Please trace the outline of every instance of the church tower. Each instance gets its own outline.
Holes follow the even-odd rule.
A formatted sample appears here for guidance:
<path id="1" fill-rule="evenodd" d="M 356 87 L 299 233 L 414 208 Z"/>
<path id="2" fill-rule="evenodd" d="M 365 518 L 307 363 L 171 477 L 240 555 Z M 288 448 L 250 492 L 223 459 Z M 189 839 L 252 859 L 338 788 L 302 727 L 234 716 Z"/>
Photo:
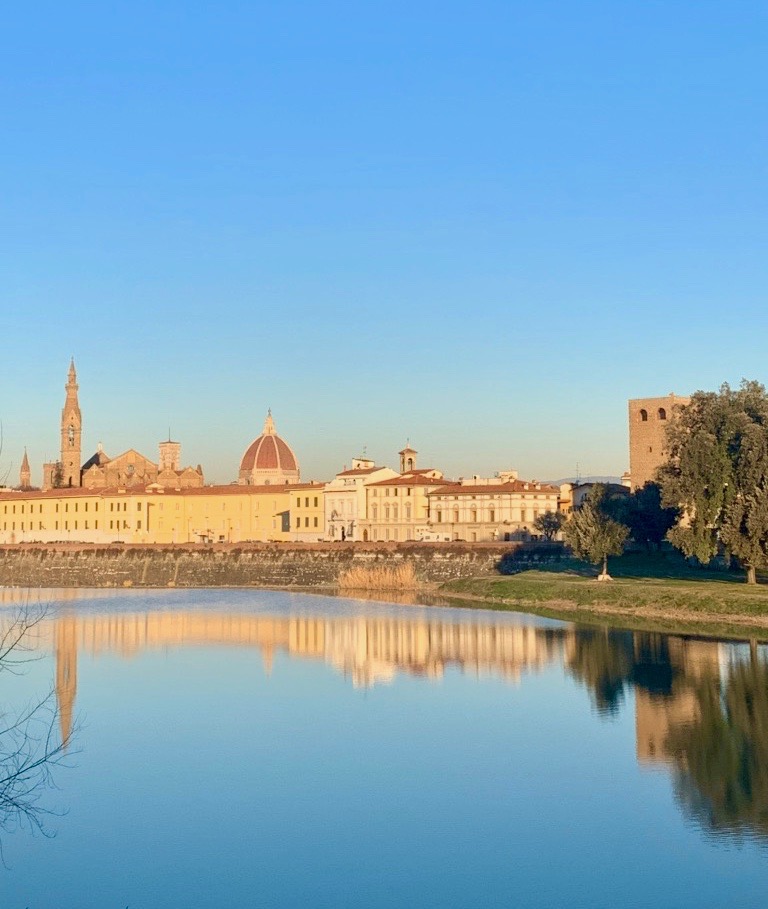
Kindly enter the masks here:
<path id="1" fill-rule="evenodd" d="M 31 473 L 29 461 L 26 449 L 25 448 L 20 470 L 19 484 L 21 489 L 29 489 L 31 486 Z"/>
<path id="2" fill-rule="evenodd" d="M 78 387 L 74 360 L 72 359 L 69 369 L 67 383 L 65 387 L 66 397 L 61 418 L 61 485 L 65 487 L 79 487 L 81 483 L 80 467 L 81 463 L 81 446 L 82 418 L 78 400 Z"/>

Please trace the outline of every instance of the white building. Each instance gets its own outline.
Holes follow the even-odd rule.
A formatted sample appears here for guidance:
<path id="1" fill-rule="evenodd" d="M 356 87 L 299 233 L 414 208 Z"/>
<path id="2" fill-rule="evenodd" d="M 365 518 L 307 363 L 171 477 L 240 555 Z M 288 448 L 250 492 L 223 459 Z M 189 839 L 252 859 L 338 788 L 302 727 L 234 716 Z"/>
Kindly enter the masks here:
<path id="1" fill-rule="evenodd" d="M 373 461 L 363 457 L 352 459 L 352 468 L 338 473 L 333 480 L 326 484 L 324 492 L 325 508 L 325 538 L 330 541 L 361 540 L 360 522 L 367 520 L 366 489 L 367 484 L 379 482 L 397 476 L 396 471 L 390 468 L 376 466 Z"/>

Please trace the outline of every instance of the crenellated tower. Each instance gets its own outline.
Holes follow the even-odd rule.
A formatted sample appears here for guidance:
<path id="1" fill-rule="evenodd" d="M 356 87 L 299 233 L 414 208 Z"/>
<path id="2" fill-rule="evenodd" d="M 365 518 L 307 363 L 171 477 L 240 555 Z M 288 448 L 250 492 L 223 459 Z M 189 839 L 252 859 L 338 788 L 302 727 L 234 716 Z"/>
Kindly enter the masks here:
<path id="1" fill-rule="evenodd" d="M 82 418 L 78 398 L 78 386 L 74 360 L 72 359 L 69 369 L 67 382 L 65 386 L 66 396 L 61 418 L 61 485 L 65 487 L 79 487 L 81 483 L 80 467 L 81 463 L 81 450 Z"/>

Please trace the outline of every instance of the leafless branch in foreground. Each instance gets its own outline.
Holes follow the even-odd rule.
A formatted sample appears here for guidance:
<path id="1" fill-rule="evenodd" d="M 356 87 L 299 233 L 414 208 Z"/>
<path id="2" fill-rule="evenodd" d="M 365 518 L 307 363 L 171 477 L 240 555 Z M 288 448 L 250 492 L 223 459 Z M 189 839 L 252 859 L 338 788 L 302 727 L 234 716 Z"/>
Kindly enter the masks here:
<path id="1" fill-rule="evenodd" d="M 41 799 L 45 792 L 54 786 L 53 769 L 64 761 L 72 740 L 71 732 L 62 740 L 59 734 L 59 711 L 55 690 L 50 690 L 43 698 L 29 703 L 20 709 L 8 712 L 0 704 L 0 833 L 11 833 L 22 828 L 48 836 L 54 835 L 45 822 L 50 817 L 61 813 L 44 806 Z M 36 658 L 32 652 L 40 623 L 47 614 L 47 608 L 34 609 L 23 607 L 11 615 L 0 627 L 0 676 L 5 670 L 17 676 L 23 671 L 23 665 Z M 4 860 L 0 840 L 0 861 Z"/>

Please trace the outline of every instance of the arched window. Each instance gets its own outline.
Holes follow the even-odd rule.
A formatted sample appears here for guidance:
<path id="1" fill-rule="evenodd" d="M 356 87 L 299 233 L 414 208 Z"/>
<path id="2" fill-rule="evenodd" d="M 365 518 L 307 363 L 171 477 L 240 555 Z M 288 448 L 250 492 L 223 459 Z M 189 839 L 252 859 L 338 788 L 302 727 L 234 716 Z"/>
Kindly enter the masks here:
<path id="1" fill-rule="evenodd" d="M 405 520 L 410 522 L 411 518 L 411 507 L 410 503 L 407 503 L 405 507 Z"/>
<path id="2" fill-rule="evenodd" d="M 646 410 L 642 408 L 639 412 L 639 421 L 642 422 L 646 422 L 648 419 L 648 414 Z"/>
<path id="3" fill-rule="evenodd" d="M 372 507 L 372 520 L 376 521 L 377 519 L 378 513 L 378 509 L 377 505 L 374 504 Z"/>
<path id="4" fill-rule="evenodd" d="M 398 520 L 398 506 L 396 505 L 394 506 L 393 507 L 393 520 L 396 521 Z"/>
<path id="5" fill-rule="evenodd" d="M 384 519 L 389 522 L 390 516 L 390 508 L 387 504 L 384 509 Z"/>
<path id="6" fill-rule="evenodd" d="M 666 420 L 667 418 L 666 410 L 663 408 L 659 408 L 658 411 L 658 419 L 661 421 Z"/>

